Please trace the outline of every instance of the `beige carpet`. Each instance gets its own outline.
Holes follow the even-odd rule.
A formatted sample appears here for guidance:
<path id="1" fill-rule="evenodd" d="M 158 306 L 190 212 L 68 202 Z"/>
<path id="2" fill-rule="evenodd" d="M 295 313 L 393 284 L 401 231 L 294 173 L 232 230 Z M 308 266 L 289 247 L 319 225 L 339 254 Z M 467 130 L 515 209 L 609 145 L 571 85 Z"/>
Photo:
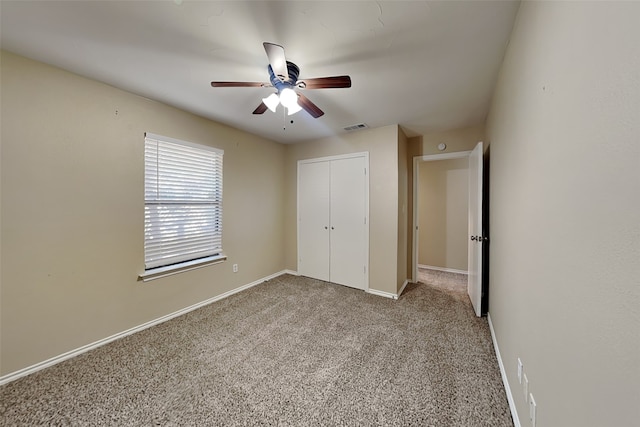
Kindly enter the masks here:
<path id="1" fill-rule="evenodd" d="M 285 275 L 200 309 L 0 387 L 0 426 L 247 426 L 260 425 L 303 426 L 513 426 L 485 318 L 475 318 L 469 302 L 455 293 L 431 284 L 409 284 L 398 302 L 318 280 Z"/>
<path id="2" fill-rule="evenodd" d="M 468 276 L 465 274 L 455 273 L 423 268 L 418 268 L 418 281 L 421 283 L 430 285 L 437 289 L 441 290 L 459 299 L 468 299 L 467 287 L 468 281 Z"/>

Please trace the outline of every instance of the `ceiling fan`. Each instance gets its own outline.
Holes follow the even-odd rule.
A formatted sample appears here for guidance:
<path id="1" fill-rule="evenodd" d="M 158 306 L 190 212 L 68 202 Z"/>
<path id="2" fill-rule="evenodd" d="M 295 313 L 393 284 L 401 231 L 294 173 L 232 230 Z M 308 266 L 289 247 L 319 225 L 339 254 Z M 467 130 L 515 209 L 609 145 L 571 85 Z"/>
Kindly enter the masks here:
<path id="1" fill-rule="evenodd" d="M 351 80 L 349 75 L 339 76 L 314 78 L 299 80 L 298 76 L 300 71 L 297 65 L 286 60 L 283 46 L 264 41 L 263 45 L 269 61 L 268 71 L 270 79 L 270 83 L 252 82 L 225 82 L 215 81 L 211 82 L 211 87 L 273 87 L 278 91 L 263 99 L 259 106 L 254 110 L 252 114 L 262 114 L 268 109 L 275 113 L 278 103 L 286 107 L 289 115 L 294 114 L 302 109 L 308 112 L 312 117 L 319 118 L 325 113 L 304 95 L 294 89 L 351 88 Z"/>

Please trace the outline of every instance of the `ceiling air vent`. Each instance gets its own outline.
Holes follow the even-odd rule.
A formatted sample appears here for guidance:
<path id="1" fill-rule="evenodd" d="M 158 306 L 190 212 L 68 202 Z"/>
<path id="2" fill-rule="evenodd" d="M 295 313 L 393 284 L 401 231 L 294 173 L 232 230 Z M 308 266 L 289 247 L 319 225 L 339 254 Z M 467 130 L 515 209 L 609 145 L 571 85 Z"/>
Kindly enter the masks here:
<path id="1" fill-rule="evenodd" d="M 343 129 L 346 131 L 354 131 L 363 129 L 368 128 L 368 125 L 367 125 L 363 123 L 359 123 L 354 125 L 348 126 Z"/>

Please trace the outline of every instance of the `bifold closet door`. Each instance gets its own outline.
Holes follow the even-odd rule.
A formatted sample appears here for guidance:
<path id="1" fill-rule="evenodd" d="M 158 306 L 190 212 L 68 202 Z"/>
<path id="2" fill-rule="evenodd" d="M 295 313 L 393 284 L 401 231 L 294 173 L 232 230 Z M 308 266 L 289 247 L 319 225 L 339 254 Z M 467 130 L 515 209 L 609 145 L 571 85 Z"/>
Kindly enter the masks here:
<path id="1" fill-rule="evenodd" d="M 366 171 L 366 157 L 346 157 L 329 160 L 322 160 L 299 163 L 298 172 L 298 274 L 360 289 L 366 289 L 367 241 Z"/>
<path id="2" fill-rule="evenodd" d="M 314 162 L 300 165 L 298 171 L 298 252 L 298 273 L 304 276 L 315 278 L 326 281 L 330 281 L 329 268 L 329 257 L 330 245 L 329 241 L 330 205 L 330 188 L 329 184 L 330 176 L 330 162 Z"/>
<path id="3" fill-rule="evenodd" d="M 360 289 L 365 289 L 366 244 L 366 216 L 365 157 L 360 157 L 331 160 L 330 176 L 330 281 L 336 283 Z"/>

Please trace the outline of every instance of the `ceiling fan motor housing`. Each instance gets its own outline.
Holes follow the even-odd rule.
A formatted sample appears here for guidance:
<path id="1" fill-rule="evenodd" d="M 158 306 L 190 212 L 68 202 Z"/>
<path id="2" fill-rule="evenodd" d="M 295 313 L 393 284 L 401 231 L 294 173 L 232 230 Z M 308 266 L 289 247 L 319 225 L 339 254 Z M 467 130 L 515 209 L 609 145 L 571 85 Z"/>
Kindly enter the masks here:
<path id="1" fill-rule="evenodd" d="M 280 93 L 284 88 L 289 88 L 293 89 L 298 79 L 299 71 L 299 67 L 295 64 L 291 62 L 287 61 L 287 69 L 289 78 L 287 80 L 283 80 L 278 76 L 276 76 L 270 64 L 268 68 L 271 83 Z"/>

